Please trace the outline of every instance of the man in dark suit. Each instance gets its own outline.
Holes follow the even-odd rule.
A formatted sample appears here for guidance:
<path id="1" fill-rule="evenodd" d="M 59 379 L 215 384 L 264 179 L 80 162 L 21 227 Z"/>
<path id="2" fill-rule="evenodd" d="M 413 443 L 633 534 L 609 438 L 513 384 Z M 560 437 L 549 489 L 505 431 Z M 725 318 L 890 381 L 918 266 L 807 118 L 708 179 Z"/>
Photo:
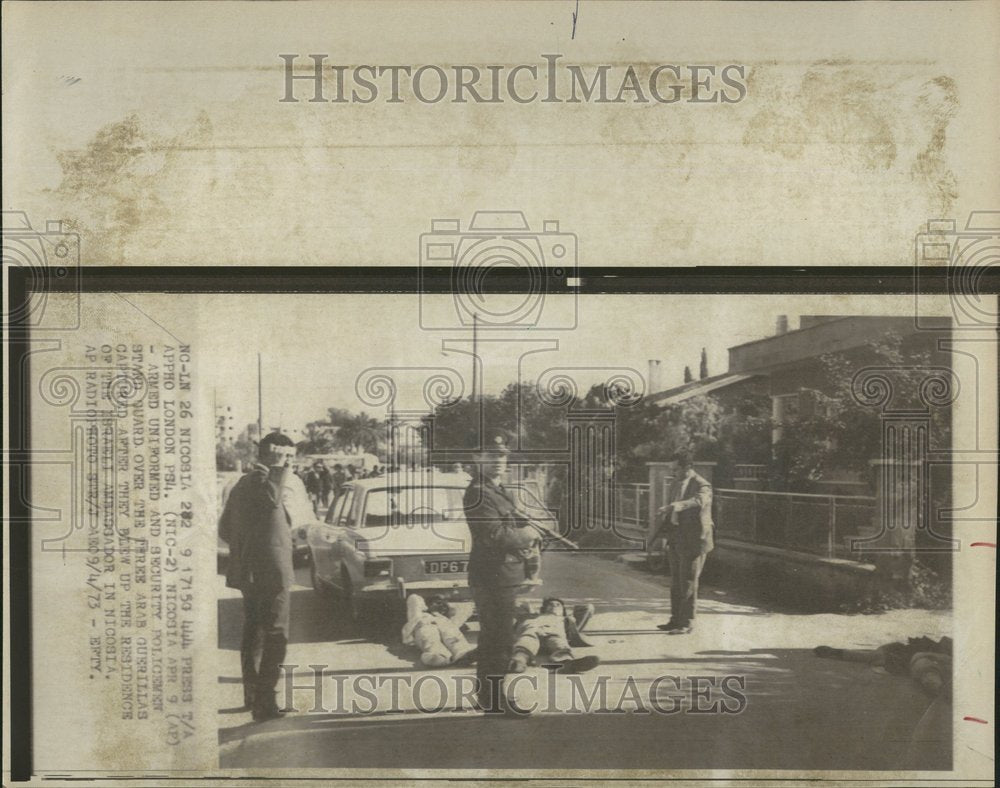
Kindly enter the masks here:
<path id="1" fill-rule="evenodd" d="M 667 504 L 659 510 L 668 544 L 668 555 L 671 577 L 671 616 L 669 621 L 657 627 L 671 634 L 686 634 L 692 631 L 696 608 L 699 578 L 707 555 L 713 548 L 712 488 L 709 482 L 694 471 L 691 455 L 680 452 L 675 458 L 677 473 L 669 491 Z"/>
<path id="2" fill-rule="evenodd" d="M 330 497 L 333 485 L 332 475 L 330 471 L 322 460 L 317 460 L 317 472 L 319 479 L 319 501 L 325 510 L 330 504 Z"/>
<path id="3" fill-rule="evenodd" d="M 322 482 L 318 460 L 305 474 L 303 480 L 308 497 L 313 507 L 314 515 L 318 516 L 320 507 L 322 494 L 321 490 Z"/>
<path id="4" fill-rule="evenodd" d="M 505 489 L 502 480 L 506 470 L 509 450 L 499 441 L 480 456 L 478 469 L 464 495 L 464 508 L 472 539 L 468 571 L 469 582 L 479 615 L 480 629 L 477 645 L 477 702 L 483 711 L 494 713 L 510 713 L 512 704 L 503 697 L 503 680 L 510 667 L 515 636 L 515 614 L 518 594 L 539 583 L 541 541 L 538 534 L 519 513 L 514 494 Z"/>
<path id="5" fill-rule="evenodd" d="M 334 470 L 332 476 L 332 492 L 334 501 L 339 496 L 347 480 L 347 476 L 341 464 L 338 463 L 334 465 Z"/>
<path id="6" fill-rule="evenodd" d="M 275 701 L 275 691 L 287 648 L 290 611 L 290 591 L 293 577 L 291 524 L 293 481 L 302 484 L 287 465 L 297 452 L 291 439 L 281 433 L 270 433 L 259 444 L 259 463 L 238 481 L 230 494 L 219 522 L 219 535 L 231 546 L 227 572 L 227 586 L 242 590 L 244 602 L 244 620 L 241 647 L 241 660 L 245 705 L 252 710 L 254 720 L 261 721 L 283 716 Z"/>

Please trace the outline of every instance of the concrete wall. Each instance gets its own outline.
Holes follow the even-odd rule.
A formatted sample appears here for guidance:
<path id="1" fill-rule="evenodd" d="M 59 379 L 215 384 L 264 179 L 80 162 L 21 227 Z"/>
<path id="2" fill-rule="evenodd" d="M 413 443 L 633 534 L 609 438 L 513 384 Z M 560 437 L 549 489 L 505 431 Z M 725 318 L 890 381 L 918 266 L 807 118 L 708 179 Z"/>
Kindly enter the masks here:
<path id="1" fill-rule="evenodd" d="M 779 605 L 786 604 L 793 598 L 797 609 L 821 611 L 825 610 L 834 611 L 844 606 L 861 601 L 873 591 L 877 581 L 876 567 L 871 564 L 816 557 L 777 548 L 758 546 L 717 537 L 715 550 L 708 557 L 704 571 L 705 581 L 724 587 L 738 588 L 765 599 L 771 599 Z"/>

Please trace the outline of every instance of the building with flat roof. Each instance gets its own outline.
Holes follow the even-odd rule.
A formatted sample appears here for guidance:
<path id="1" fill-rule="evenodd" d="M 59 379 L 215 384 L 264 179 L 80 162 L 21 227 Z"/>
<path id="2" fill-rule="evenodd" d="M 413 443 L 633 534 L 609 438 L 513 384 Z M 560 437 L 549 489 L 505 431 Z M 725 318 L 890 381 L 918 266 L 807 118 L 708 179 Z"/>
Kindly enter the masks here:
<path id="1" fill-rule="evenodd" d="M 710 396 L 723 402 L 735 400 L 745 394 L 765 394 L 770 400 L 770 416 L 772 423 L 772 446 L 780 442 L 788 425 L 798 417 L 822 415 L 815 410 L 820 406 L 816 394 L 829 385 L 824 359 L 827 354 L 839 354 L 849 359 L 853 356 L 859 359 L 858 370 L 862 369 L 861 359 L 872 341 L 892 335 L 900 337 L 900 350 L 908 355 L 928 354 L 934 366 L 950 367 L 949 354 L 937 347 L 950 325 L 949 319 L 942 318 L 928 330 L 923 319 L 919 329 L 913 317 L 809 315 L 800 316 L 798 328 L 790 330 L 787 316 L 777 316 L 775 335 L 729 347 L 727 371 L 650 394 L 647 400 L 661 407 L 678 405 L 695 397 Z M 859 493 L 867 489 L 870 481 L 854 473 L 833 471 L 823 480 L 811 485 L 817 492 Z M 742 481 L 764 483 L 765 473 L 762 466 L 736 466 L 746 477 Z"/>

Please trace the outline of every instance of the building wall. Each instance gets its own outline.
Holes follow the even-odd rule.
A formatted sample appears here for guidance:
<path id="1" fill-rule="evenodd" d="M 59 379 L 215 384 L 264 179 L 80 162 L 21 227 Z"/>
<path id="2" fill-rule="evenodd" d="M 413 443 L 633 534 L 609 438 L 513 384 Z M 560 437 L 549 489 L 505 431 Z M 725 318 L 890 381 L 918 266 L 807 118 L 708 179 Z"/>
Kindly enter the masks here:
<path id="1" fill-rule="evenodd" d="M 729 348 L 729 372 L 756 372 L 813 358 L 822 353 L 838 352 L 861 346 L 874 338 L 893 332 L 905 336 L 915 334 L 913 317 L 848 317 L 838 320 L 829 320 L 812 324 L 807 328 Z"/>

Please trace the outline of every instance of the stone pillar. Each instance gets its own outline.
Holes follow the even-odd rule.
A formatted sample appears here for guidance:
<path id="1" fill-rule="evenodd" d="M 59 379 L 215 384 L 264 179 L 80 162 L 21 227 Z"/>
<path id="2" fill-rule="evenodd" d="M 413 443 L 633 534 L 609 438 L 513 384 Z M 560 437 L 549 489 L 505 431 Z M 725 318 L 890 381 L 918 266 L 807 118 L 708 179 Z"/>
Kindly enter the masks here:
<path id="1" fill-rule="evenodd" d="M 666 502 L 666 492 L 669 488 L 669 484 L 673 477 L 673 462 L 647 462 L 649 491 L 649 502 L 648 525 L 646 537 L 648 546 L 659 526 L 656 513 Z"/>
<path id="2" fill-rule="evenodd" d="M 697 461 L 697 460 L 693 463 L 695 472 L 703 477 L 710 483 L 714 485 L 714 473 L 717 463 L 713 462 Z"/>
<path id="3" fill-rule="evenodd" d="M 782 440 L 783 436 L 785 413 L 785 403 L 783 396 L 771 394 L 772 411 L 771 418 L 772 426 L 771 442 L 773 447 Z"/>

